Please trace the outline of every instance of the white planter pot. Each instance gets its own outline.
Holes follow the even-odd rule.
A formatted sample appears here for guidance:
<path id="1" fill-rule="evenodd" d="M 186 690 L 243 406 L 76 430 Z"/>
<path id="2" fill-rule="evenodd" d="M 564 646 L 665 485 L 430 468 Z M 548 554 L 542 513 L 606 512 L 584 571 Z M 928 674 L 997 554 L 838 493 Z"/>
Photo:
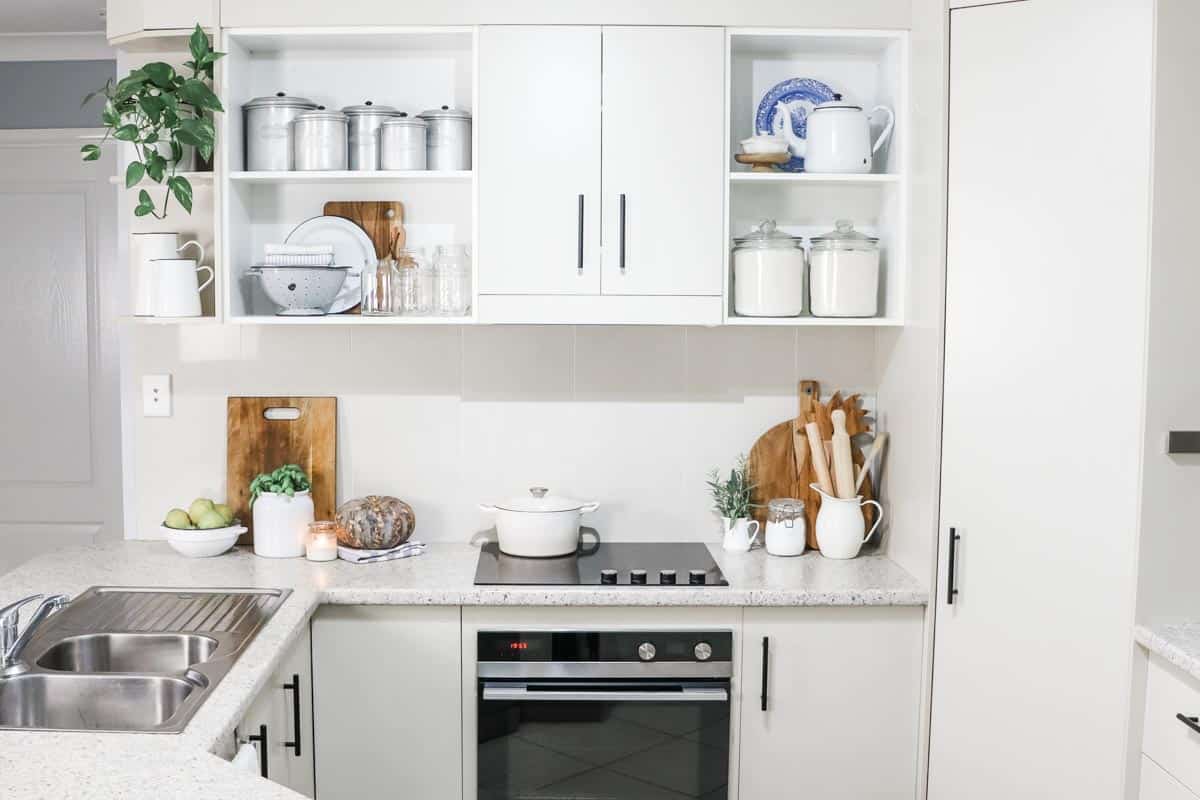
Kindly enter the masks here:
<path id="1" fill-rule="evenodd" d="M 285 494 L 263 493 L 255 500 L 253 507 L 253 528 L 254 549 L 255 555 L 271 558 L 290 558 L 304 556 L 308 524 L 314 521 L 314 507 L 310 492 L 306 490 L 289 497 Z"/>

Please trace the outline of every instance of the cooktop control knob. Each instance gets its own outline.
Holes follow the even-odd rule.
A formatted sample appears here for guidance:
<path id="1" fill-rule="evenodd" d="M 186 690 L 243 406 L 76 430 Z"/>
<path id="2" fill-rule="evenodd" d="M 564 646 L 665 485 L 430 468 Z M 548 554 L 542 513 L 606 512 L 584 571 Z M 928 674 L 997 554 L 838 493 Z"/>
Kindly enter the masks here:
<path id="1" fill-rule="evenodd" d="M 712 648 L 710 644 L 706 642 L 700 642 L 695 645 L 694 650 L 695 658 L 699 661 L 706 661 L 710 659 L 712 655 Z"/>
<path id="2" fill-rule="evenodd" d="M 676 584 L 676 574 L 675 570 L 666 569 L 660 570 L 659 577 L 659 583 L 663 585 L 672 585 Z"/>
<path id="3" fill-rule="evenodd" d="M 707 575 L 705 570 L 694 569 L 689 571 L 689 585 L 705 585 L 706 583 Z"/>
<path id="4" fill-rule="evenodd" d="M 645 585 L 647 582 L 647 574 L 645 569 L 635 569 L 630 571 L 630 583 L 636 585 Z"/>
<path id="5" fill-rule="evenodd" d="M 654 644 L 650 642 L 644 642 L 638 646 L 637 653 L 640 660 L 644 662 L 648 662 L 654 660 L 656 653 L 656 648 Z"/>
<path id="6" fill-rule="evenodd" d="M 600 582 L 607 585 L 616 584 L 618 575 L 617 571 L 613 569 L 602 569 L 600 575 Z"/>

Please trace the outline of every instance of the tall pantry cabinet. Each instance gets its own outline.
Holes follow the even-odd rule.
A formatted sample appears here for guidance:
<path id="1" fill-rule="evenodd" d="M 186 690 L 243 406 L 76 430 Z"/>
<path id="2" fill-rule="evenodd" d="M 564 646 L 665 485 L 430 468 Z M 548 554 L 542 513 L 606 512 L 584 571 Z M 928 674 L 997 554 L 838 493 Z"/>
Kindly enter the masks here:
<path id="1" fill-rule="evenodd" d="M 1138 525 L 1147 314 L 1154 3 L 1150 0 L 1093 3 L 1076 0 L 1026 0 L 950 11 L 948 210 L 943 451 L 928 786 L 929 800 L 1007 800 L 1014 797 L 1121 798 L 1126 774 L 1126 732 Z"/>

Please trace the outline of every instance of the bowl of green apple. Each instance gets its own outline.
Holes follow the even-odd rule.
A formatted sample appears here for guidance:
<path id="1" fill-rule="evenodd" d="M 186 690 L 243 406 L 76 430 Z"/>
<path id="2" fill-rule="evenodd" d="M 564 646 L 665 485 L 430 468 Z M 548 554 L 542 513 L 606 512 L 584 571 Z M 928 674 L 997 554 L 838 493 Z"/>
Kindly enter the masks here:
<path id="1" fill-rule="evenodd" d="M 216 503 L 207 498 L 198 498 L 187 509 L 173 508 L 167 514 L 161 527 L 167 541 L 174 550 L 187 557 L 198 558 L 218 556 L 232 548 L 240 536 L 247 532 L 247 528 L 241 525 L 228 505 Z"/>

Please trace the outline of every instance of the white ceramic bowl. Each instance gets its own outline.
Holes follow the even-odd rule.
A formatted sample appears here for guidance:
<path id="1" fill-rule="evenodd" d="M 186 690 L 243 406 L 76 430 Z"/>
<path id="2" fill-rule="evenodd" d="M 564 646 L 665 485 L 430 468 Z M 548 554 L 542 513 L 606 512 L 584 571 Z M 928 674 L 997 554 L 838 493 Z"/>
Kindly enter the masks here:
<path id="1" fill-rule="evenodd" d="M 203 558 L 217 556 L 231 549 L 241 535 L 247 532 L 247 527 L 236 525 L 222 528 L 202 530 L 201 529 L 189 530 L 176 529 L 161 525 L 160 529 L 173 549 L 182 555 L 192 558 Z"/>
<path id="2" fill-rule="evenodd" d="M 254 273 L 259 276 L 264 291 L 270 300 L 280 308 L 277 314 L 288 316 L 309 316 L 324 315 L 334 301 L 345 282 L 349 267 L 301 267 L 262 266 L 254 268 Z"/>
<path id="3" fill-rule="evenodd" d="M 762 154 L 780 154 L 788 151 L 788 143 L 783 137 L 772 135 L 764 135 L 760 134 L 740 141 L 743 153 L 755 155 Z"/>

